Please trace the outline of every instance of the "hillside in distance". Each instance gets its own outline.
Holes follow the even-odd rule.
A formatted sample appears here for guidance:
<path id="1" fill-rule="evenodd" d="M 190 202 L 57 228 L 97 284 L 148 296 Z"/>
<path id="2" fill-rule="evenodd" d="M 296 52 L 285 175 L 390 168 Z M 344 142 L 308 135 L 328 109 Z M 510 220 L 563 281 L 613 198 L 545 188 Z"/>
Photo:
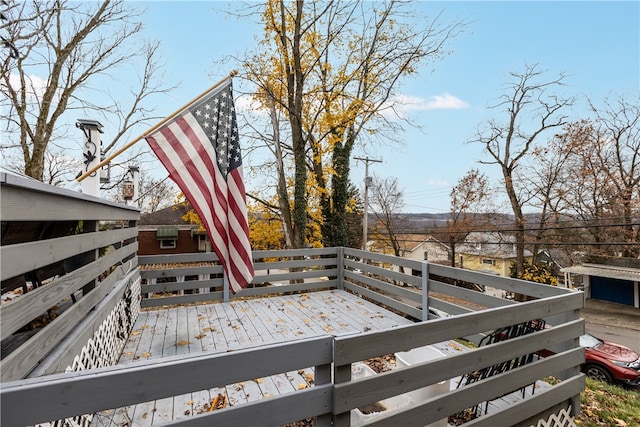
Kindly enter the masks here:
<path id="1" fill-rule="evenodd" d="M 450 218 L 450 213 L 400 213 L 395 215 L 396 223 L 399 229 L 398 232 L 405 233 L 429 233 L 436 229 L 442 228 L 446 227 L 446 223 Z M 483 214 L 488 218 L 487 222 L 491 227 L 497 229 L 509 230 L 513 229 L 514 216 L 510 214 L 498 213 L 491 213 L 489 214 Z M 531 224 L 536 224 L 539 218 L 537 214 L 525 214 L 526 223 Z M 376 219 L 374 214 L 370 213 L 368 221 L 370 225 L 375 224 Z"/>

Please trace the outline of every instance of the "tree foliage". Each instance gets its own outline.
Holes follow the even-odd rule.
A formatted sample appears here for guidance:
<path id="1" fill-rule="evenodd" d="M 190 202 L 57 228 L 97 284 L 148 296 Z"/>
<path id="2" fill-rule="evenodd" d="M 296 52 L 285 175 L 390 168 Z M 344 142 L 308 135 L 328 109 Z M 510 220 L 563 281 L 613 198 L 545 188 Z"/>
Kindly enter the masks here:
<path id="1" fill-rule="evenodd" d="M 517 278 L 533 282 L 557 286 L 559 282 L 558 277 L 554 275 L 552 270 L 548 264 L 537 263 L 533 264 L 526 260 L 520 273 L 517 272 L 517 264 L 513 261 L 510 266 L 510 277 Z"/>
<path id="2" fill-rule="evenodd" d="M 316 2 L 269 0 L 263 14 L 265 34 L 259 49 L 245 64 L 247 78 L 258 85 L 256 98 L 266 110 L 275 109 L 286 118 L 286 130 L 273 131 L 273 137 L 288 134 L 291 142 L 280 145 L 287 152 L 281 157 L 292 162 L 292 190 L 282 191 L 283 176 L 279 175 L 278 193 L 280 198 L 292 198 L 292 245 L 299 248 L 303 243 L 303 233 L 307 219 L 305 211 L 309 195 L 307 177 L 311 175 L 322 213 L 323 243 L 330 246 L 347 244 L 347 206 L 350 202 L 349 191 L 350 160 L 356 144 L 366 144 L 370 138 L 387 137 L 398 128 L 397 122 L 388 120 L 383 111 L 392 111 L 396 104 L 393 98 L 403 77 L 414 73 L 418 65 L 439 59 L 444 53 L 444 43 L 459 31 L 460 23 L 440 26 L 437 18 L 420 20 L 411 15 L 409 3 L 400 1 L 380 2 Z"/>

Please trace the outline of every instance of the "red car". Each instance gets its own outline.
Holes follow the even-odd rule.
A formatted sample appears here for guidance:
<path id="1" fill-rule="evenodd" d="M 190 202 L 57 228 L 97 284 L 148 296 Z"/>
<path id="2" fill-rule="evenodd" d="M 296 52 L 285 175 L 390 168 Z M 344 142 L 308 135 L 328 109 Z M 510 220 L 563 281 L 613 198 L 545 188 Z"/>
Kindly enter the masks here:
<path id="1" fill-rule="evenodd" d="M 632 350 L 622 345 L 600 339 L 589 334 L 585 334 L 580 337 L 580 344 L 585 350 L 585 363 L 583 366 L 583 372 L 589 377 L 594 379 L 611 383 L 621 383 L 632 386 L 640 386 L 640 356 Z"/>

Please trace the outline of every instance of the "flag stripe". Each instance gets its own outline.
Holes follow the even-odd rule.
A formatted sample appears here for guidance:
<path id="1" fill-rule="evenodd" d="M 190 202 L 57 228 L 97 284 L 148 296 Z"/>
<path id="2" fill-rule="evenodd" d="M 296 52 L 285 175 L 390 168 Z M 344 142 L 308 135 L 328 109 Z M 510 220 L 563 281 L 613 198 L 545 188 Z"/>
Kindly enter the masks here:
<path id="1" fill-rule="evenodd" d="M 213 247 L 225 269 L 231 288 L 234 293 L 247 286 L 254 276 L 247 218 L 245 190 L 231 85 L 230 81 L 226 87 L 212 93 L 196 104 L 187 107 L 182 114 L 146 138 L 151 147 L 198 214 L 209 235 Z"/>

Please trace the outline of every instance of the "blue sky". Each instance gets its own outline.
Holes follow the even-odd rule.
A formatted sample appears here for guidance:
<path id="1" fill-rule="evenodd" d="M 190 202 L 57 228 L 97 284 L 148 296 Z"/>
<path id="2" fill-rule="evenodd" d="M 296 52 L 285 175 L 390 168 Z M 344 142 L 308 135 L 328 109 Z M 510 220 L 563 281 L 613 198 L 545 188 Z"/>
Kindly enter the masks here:
<path id="1" fill-rule="evenodd" d="M 564 94 L 578 97 L 578 104 L 569 112 L 572 119 L 587 118 L 589 114 L 585 105 L 587 97 L 598 105 L 608 94 L 637 93 L 639 89 L 640 67 L 640 2 L 604 2 L 498 1 L 449 2 L 421 1 L 414 6 L 432 15 L 443 12 L 443 22 L 462 19 L 470 23 L 465 31 L 449 42 L 450 55 L 405 82 L 400 89 L 402 94 L 416 100 L 415 107 L 409 114 L 423 129 L 409 129 L 398 137 L 400 144 L 390 150 L 388 145 L 353 154 L 382 159 L 383 163 L 370 165 L 370 173 L 382 177 L 396 177 L 404 194 L 405 212 L 448 212 L 450 188 L 471 168 L 479 168 L 497 184 L 500 174 L 496 166 L 482 165 L 477 162 L 485 158 L 480 145 L 468 144 L 478 126 L 490 118 L 500 118 L 499 111 L 486 108 L 496 101 L 511 72 L 522 72 L 526 64 L 537 64 L 552 79 L 562 72 L 566 74 Z M 229 55 L 240 57 L 254 46 L 256 37 L 260 37 L 261 25 L 223 14 L 228 3 L 211 1 L 189 2 L 140 1 L 144 9 L 145 34 L 161 41 L 167 81 L 181 82 L 179 89 L 158 102 L 159 114 L 169 114 L 238 66 L 225 60 Z M 362 188 L 365 166 L 355 161 L 352 165 L 352 181 Z M 243 88 L 235 83 L 237 95 Z M 248 178 L 247 185 L 249 192 L 253 184 Z M 159 174 L 164 173 L 158 161 Z"/>

